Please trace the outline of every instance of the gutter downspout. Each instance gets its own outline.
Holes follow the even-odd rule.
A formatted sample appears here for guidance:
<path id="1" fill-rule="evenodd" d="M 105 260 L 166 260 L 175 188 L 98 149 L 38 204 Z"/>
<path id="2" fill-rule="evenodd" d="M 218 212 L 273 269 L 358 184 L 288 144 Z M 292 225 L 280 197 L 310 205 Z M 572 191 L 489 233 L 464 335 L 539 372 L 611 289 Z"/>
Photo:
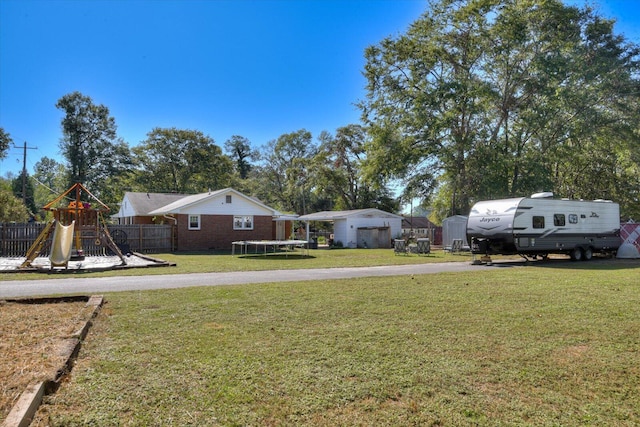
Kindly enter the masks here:
<path id="1" fill-rule="evenodd" d="M 170 216 L 166 215 L 163 215 L 163 218 L 174 221 L 173 222 L 173 230 L 175 230 L 175 235 L 172 235 L 172 240 L 171 238 L 172 245 L 172 249 L 171 247 L 172 252 L 177 250 L 177 218 Z M 174 234 L 173 231 L 172 234 Z"/>
<path id="2" fill-rule="evenodd" d="M 307 245 L 311 244 L 310 243 L 310 221 L 305 221 L 306 223 L 306 237 Z"/>

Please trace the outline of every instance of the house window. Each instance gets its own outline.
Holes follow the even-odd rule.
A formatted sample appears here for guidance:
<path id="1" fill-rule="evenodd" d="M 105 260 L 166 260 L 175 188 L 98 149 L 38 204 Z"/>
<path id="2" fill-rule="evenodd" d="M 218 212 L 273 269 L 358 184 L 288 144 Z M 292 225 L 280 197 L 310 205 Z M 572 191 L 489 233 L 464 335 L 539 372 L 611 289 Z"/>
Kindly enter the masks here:
<path id="1" fill-rule="evenodd" d="M 226 195 L 226 202 L 227 204 L 231 204 L 232 202 L 232 195 Z"/>
<path id="2" fill-rule="evenodd" d="M 191 230 L 200 230 L 200 215 L 189 215 L 189 224 L 188 229 Z"/>
<path id="3" fill-rule="evenodd" d="M 554 226 L 565 226 L 565 215 L 563 214 L 554 214 Z"/>
<path id="4" fill-rule="evenodd" d="M 540 229 L 540 228 L 544 228 L 545 226 L 544 216 L 533 216 L 533 228 Z"/>
<path id="5" fill-rule="evenodd" d="M 253 216 L 234 216 L 234 230 L 253 230 Z"/>

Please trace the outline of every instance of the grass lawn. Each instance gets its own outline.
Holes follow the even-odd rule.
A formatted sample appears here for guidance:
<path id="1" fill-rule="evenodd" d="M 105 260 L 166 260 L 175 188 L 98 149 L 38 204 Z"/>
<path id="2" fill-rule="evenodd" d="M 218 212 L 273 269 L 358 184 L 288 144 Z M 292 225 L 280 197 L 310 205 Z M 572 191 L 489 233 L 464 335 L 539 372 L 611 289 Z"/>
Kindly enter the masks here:
<path id="1" fill-rule="evenodd" d="M 241 256 L 221 255 L 212 255 L 208 253 L 179 253 L 161 254 L 156 257 L 176 264 L 176 270 L 183 268 L 193 272 L 251 271 L 260 270 L 347 267 L 361 267 L 381 265 L 400 265 L 435 262 L 466 262 L 472 259 L 470 253 L 459 253 L 453 254 L 438 250 L 428 255 L 395 255 L 392 249 L 322 249 L 318 250 L 309 250 L 309 257 L 303 256 L 299 250 L 292 255 L 270 254 L 266 256 L 258 254 L 250 254 Z"/>
<path id="2" fill-rule="evenodd" d="M 465 273 L 238 286 L 213 287 L 106 294 L 107 303 L 88 336 L 72 374 L 55 395 L 48 397 L 36 425 L 72 426 L 157 425 L 351 426 L 412 425 L 431 426 L 476 425 L 578 426 L 583 425 L 635 426 L 640 424 L 640 279 L 640 265 L 611 263 L 565 263 L 561 265 L 506 268 Z"/>
<path id="3" fill-rule="evenodd" d="M 148 268 L 139 268 L 101 272 L 93 272 L 87 271 L 63 273 L 59 271 L 53 274 L 45 273 L 0 273 L 0 281 L 7 280 L 22 280 L 56 278 L 60 278 L 61 274 L 78 275 L 85 277 L 102 277 L 175 274 L 194 273 L 294 269 L 345 267 L 356 267 L 409 264 L 436 262 L 470 262 L 472 258 L 469 253 L 460 253 L 454 254 L 446 253 L 442 250 L 437 250 L 428 256 L 422 255 L 394 255 L 393 249 L 321 249 L 309 251 L 309 256 L 302 256 L 302 252 L 298 250 L 286 256 L 282 254 L 232 256 L 228 253 L 200 252 L 185 252 L 153 254 L 153 257 L 175 264 L 175 267 Z"/>

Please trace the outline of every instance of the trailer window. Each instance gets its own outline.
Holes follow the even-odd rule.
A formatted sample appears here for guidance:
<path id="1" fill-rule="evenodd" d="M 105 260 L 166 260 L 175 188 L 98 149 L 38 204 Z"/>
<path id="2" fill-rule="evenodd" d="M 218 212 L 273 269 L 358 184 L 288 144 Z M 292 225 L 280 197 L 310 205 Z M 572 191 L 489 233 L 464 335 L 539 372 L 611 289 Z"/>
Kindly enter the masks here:
<path id="1" fill-rule="evenodd" d="M 570 224 L 577 224 L 578 222 L 578 215 L 576 214 L 569 214 L 568 219 Z"/>
<path id="2" fill-rule="evenodd" d="M 565 215 L 563 214 L 554 214 L 554 225 L 557 226 L 565 226 L 566 222 L 565 221 Z"/>
<path id="3" fill-rule="evenodd" d="M 545 225 L 544 216 L 533 216 L 533 228 L 545 228 Z"/>

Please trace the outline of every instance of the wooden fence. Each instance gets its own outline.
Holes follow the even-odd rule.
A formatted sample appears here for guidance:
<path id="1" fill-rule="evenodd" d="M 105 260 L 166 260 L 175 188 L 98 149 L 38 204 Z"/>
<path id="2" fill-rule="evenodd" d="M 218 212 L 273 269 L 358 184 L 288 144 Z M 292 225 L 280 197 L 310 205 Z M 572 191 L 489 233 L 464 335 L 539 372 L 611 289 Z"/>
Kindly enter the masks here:
<path id="1" fill-rule="evenodd" d="M 109 225 L 107 229 L 122 252 L 156 253 L 175 251 L 174 236 L 174 230 L 172 225 Z M 44 228 L 46 223 L 0 223 L 0 257 L 23 257 Z M 102 244 L 99 237 L 92 228 L 86 225 L 82 232 L 82 246 L 85 255 L 97 256 L 110 254 L 111 251 Z M 48 253 L 52 238 L 50 235 L 42 253 Z"/>

